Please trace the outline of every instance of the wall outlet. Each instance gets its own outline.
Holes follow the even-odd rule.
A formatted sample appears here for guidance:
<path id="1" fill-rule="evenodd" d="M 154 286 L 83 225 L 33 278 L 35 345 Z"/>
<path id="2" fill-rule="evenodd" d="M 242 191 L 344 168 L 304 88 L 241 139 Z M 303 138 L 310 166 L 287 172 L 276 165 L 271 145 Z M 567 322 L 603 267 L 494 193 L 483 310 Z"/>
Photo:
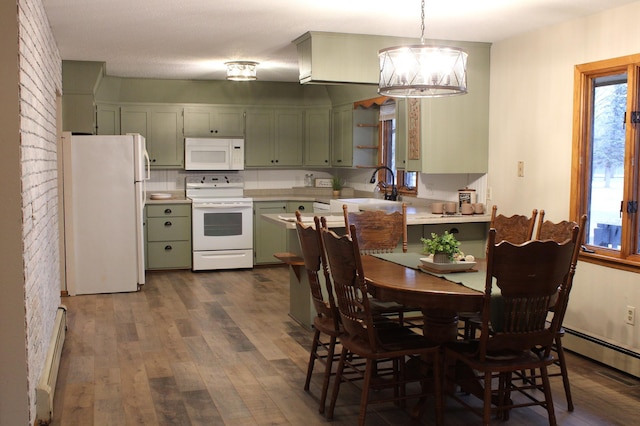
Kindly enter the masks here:
<path id="1" fill-rule="evenodd" d="M 486 199 L 488 200 L 492 199 L 492 189 L 491 187 L 487 187 L 486 194 Z"/>
<path id="2" fill-rule="evenodd" d="M 520 177 L 524 177 L 524 161 L 518 161 L 517 166 L 517 176 Z"/>
<path id="3" fill-rule="evenodd" d="M 627 306 L 626 311 L 626 323 L 630 325 L 634 325 L 635 323 L 635 307 L 633 306 Z"/>

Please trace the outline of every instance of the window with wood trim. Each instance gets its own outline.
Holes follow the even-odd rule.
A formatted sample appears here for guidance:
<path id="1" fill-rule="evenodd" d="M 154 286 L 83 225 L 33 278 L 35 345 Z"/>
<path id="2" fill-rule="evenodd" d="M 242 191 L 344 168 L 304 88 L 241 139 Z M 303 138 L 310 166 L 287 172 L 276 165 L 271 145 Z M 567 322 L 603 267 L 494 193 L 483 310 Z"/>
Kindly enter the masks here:
<path id="1" fill-rule="evenodd" d="M 585 250 L 580 254 L 583 260 L 616 268 L 640 272 L 640 242 L 638 216 L 639 187 L 640 179 L 638 168 L 640 161 L 639 137 L 640 115 L 639 99 L 640 83 L 640 54 L 575 66 L 574 99 L 574 126 L 571 195 L 571 216 L 576 218 L 583 214 L 589 215 L 585 234 Z"/>

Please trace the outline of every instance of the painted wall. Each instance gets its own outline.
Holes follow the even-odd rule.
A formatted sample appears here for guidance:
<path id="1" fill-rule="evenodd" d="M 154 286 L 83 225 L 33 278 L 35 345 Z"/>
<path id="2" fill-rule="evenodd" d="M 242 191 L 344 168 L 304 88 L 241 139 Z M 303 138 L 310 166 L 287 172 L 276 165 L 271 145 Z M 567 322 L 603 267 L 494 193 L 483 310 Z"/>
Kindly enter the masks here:
<path id="1" fill-rule="evenodd" d="M 0 68 L 0 156 L 2 163 L 0 170 L 0 196 L 3 201 L 0 205 L 0 255 L 3 260 L 3 266 L 0 270 L 0 284 L 2 288 L 2 297 L 0 297 L 0 360 L 0 424 L 26 425 L 29 413 L 28 394 L 26 341 L 22 244 L 22 223 L 20 171 L 19 114 L 19 77 L 17 60 L 18 52 L 18 25 L 15 2 L 0 2 L 0 60 L 3 64 Z"/>
<path id="2" fill-rule="evenodd" d="M 493 201 L 503 213 L 530 213 L 533 208 L 544 209 L 548 219 L 556 221 L 567 218 L 569 213 L 572 145 L 573 83 L 574 65 L 583 63 L 617 57 L 640 52 L 640 27 L 637 23 L 640 7 L 639 2 L 580 19 L 543 29 L 496 43 L 492 47 L 491 70 L 489 173 L 488 186 L 492 189 Z M 624 317 L 627 305 L 640 306 L 640 275 L 601 267 L 581 262 L 578 267 L 565 324 L 569 328 L 581 331 L 591 336 L 640 353 L 640 323 L 634 327 L 625 324 Z M 517 161 L 525 161 L 525 177 L 517 177 Z M 639 369 L 633 374 L 640 375 Z"/>
<path id="3" fill-rule="evenodd" d="M 57 162 L 57 140 L 56 136 L 57 112 L 56 96 L 62 89 L 61 60 L 41 0 L 20 0 L 0 3 L 0 134 L 0 156 L 2 160 L 0 194 L 3 201 L 0 207 L 0 254 L 3 260 L 0 276 L 2 295 L 0 299 L 0 360 L 0 425 L 22 425 L 35 424 L 35 390 L 45 359 L 57 309 L 60 303 Z"/>

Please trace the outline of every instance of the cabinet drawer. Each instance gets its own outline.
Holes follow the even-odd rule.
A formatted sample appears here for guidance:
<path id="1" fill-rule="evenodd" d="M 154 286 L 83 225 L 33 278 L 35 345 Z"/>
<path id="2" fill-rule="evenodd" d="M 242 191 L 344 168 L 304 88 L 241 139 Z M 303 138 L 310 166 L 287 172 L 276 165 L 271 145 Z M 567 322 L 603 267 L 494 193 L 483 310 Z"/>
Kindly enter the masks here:
<path id="1" fill-rule="evenodd" d="M 147 217 L 158 217 L 181 216 L 190 216 L 191 210 L 191 204 L 161 204 L 153 205 L 147 204 L 146 209 Z"/>
<path id="2" fill-rule="evenodd" d="M 162 242 L 148 242 L 148 269 L 191 268 L 191 245 L 189 241 L 166 241 Z"/>
<path id="3" fill-rule="evenodd" d="M 191 224 L 190 218 L 186 217 L 151 217 L 147 219 L 147 227 L 148 225 L 147 235 L 148 241 L 161 241 L 184 240 L 190 240 L 191 232 L 190 228 Z"/>

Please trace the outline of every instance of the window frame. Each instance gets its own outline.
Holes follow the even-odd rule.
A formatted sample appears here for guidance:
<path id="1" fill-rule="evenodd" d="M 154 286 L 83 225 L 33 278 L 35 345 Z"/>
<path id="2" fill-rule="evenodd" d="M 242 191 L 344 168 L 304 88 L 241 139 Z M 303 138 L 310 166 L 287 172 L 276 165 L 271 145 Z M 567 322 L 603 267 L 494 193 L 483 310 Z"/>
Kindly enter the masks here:
<path id="1" fill-rule="evenodd" d="M 627 72 L 627 101 L 625 119 L 625 157 L 624 161 L 625 179 L 623 189 L 623 206 L 627 206 L 629 201 L 639 201 L 639 182 L 640 178 L 637 165 L 640 161 L 638 144 L 640 134 L 639 125 L 631 123 L 631 112 L 640 110 L 638 105 L 640 86 L 640 54 L 576 65 L 574 71 L 573 130 L 572 172 L 570 214 L 574 219 L 588 212 L 588 197 L 591 180 L 590 164 L 588 160 L 591 154 L 592 112 L 594 80 L 599 77 Z M 625 207 L 622 212 L 621 248 L 617 250 L 586 244 L 587 239 L 585 234 L 584 250 L 580 254 L 580 259 L 585 261 L 603 266 L 635 272 L 640 272 L 640 254 L 636 253 L 638 249 L 638 213 L 628 213 Z"/>

